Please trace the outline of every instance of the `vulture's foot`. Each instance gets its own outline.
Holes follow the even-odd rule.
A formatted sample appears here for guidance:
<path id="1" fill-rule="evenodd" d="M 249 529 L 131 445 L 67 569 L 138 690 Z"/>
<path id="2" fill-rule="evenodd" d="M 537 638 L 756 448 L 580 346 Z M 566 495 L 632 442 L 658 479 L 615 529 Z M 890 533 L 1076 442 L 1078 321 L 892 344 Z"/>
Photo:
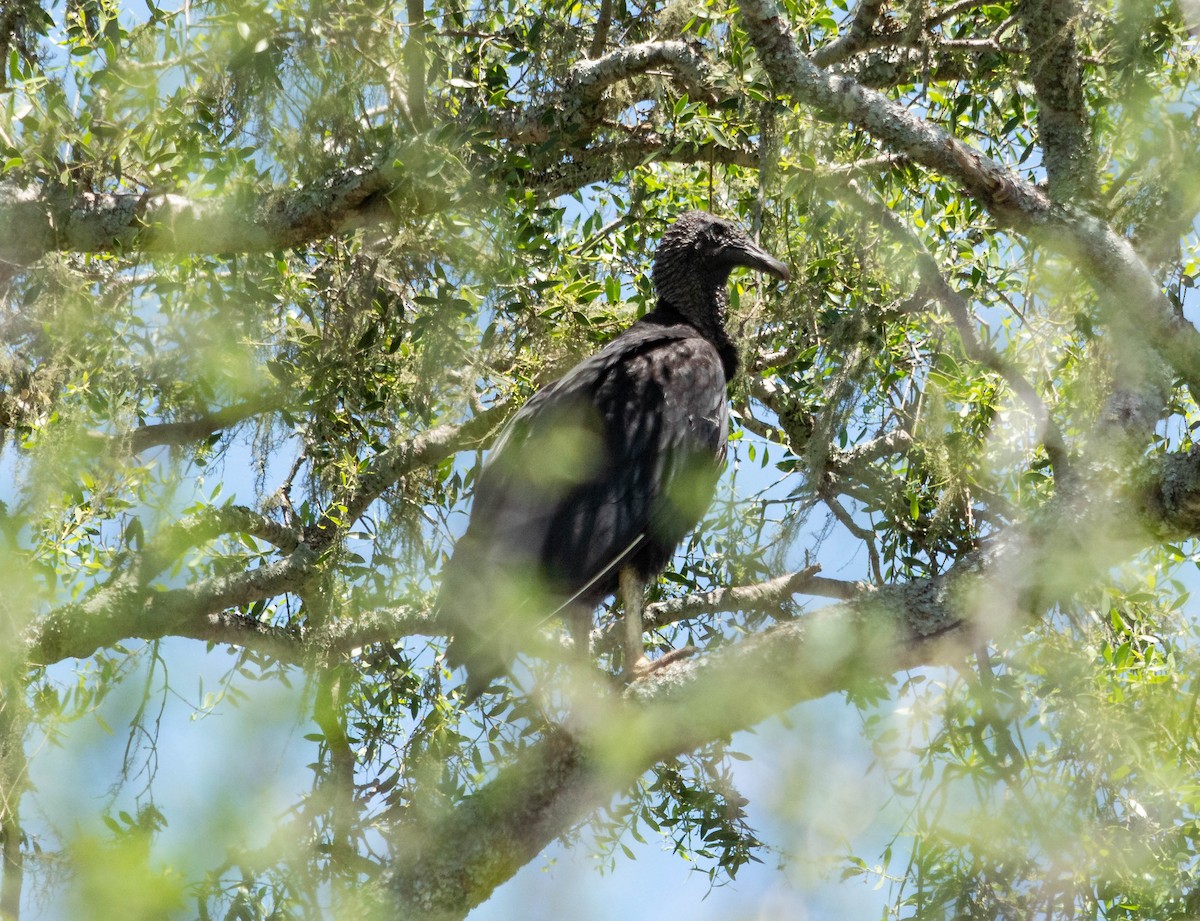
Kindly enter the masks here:
<path id="1" fill-rule="evenodd" d="M 696 646 L 685 646 L 665 653 L 657 659 L 651 660 L 643 656 L 625 669 L 624 678 L 627 684 L 640 680 L 673 663 L 697 654 L 700 650 Z"/>

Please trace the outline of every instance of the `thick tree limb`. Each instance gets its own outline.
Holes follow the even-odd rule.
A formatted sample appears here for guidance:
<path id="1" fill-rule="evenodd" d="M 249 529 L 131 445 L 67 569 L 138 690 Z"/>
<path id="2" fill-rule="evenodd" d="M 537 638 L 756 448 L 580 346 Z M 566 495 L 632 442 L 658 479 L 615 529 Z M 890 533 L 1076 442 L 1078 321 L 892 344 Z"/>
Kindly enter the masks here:
<path id="1" fill-rule="evenodd" d="M 842 474 L 861 469 L 866 464 L 878 459 L 907 453 L 913 445 L 912 436 L 906 431 L 896 430 L 845 449 L 835 448 L 829 454 L 828 468 Z"/>
<path id="2" fill-rule="evenodd" d="M 833 66 L 837 72 L 853 78 L 864 86 L 876 89 L 885 89 L 908 83 L 941 82 L 955 82 L 976 76 L 979 63 L 967 54 L 910 47 L 889 47 L 858 54 Z"/>
<path id="3" fill-rule="evenodd" d="M 1038 100 L 1037 123 L 1039 140 L 1048 177 L 1050 194 L 1056 201 L 1089 200 L 1096 195 L 1096 163 L 1089 139 L 1090 135 L 1083 85 L 1083 70 L 1076 38 L 1076 26 L 1081 13 L 1080 5 L 1074 0 L 1028 0 L 1016 6 L 1029 50 L 1029 75 Z"/>
<path id="4" fill-rule="evenodd" d="M 1154 540 L 1150 530 L 1130 529 L 1130 520 L 1155 521 L 1158 533 L 1200 527 L 1200 454 L 1200 450 L 1161 461 L 1146 491 L 1100 497 L 1101 488 L 1064 490 L 1031 526 L 1016 528 L 961 561 L 945 575 L 869 591 L 856 601 L 832 605 L 701 657 L 673 663 L 632 685 L 623 697 L 589 698 L 569 727 L 550 731 L 476 794 L 452 808 L 429 804 L 400 815 L 393 829 L 396 857 L 386 885 L 400 916 L 440 920 L 461 918 L 546 846 L 658 762 L 753 725 L 798 703 L 921 665 L 961 662 L 983 642 L 1021 630 L 1029 619 L 1105 574 L 1109 567 Z M 770 676 L 770 681 L 753 680 L 753 693 L 743 693 L 751 676 Z"/>
<path id="5" fill-rule="evenodd" d="M 391 214 L 383 193 L 394 186 L 397 178 L 384 169 L 351 170 L 321 186 L 267 195 L 255 207 L 247 208 L 242 202 L 223 199 L 194 199 L 171 193 L 74 193 L 65 189 L 0 184 L 0 226 L 22 227 L 22 233 L 0 235 L 0 263 L 29 264 L 50 251 L 98 253 L 120 250 L 151 252 L 210 253 L 254 253 L 285 249 L 315 239 L 386 219 Z"/>

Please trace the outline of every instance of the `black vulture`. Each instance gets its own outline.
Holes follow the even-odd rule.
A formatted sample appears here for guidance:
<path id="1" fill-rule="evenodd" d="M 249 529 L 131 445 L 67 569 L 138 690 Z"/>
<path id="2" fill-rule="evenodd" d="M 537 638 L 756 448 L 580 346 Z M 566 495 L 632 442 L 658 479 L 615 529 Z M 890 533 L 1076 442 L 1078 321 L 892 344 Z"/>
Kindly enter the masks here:
<path id="1" fill-rule="evenodd" d="M 620 589 L 626 617 L 625 674 L 630 677 L 646 669 L 640 620 L 645 584 L 666 566 L 680 541 L 697 525 L 710 503 L 724 463 L 728 425 L 726 386 L 738 367 L 737 351 L 725 327 L 728 276 L 739 265 L 789 279 L 788 268 L 759 247 L 735 224 L 703 211 L 685 212 L 665 231 L 654 258 L 652 278 L 657 295 L 656 307 L 602 349 L 535 394 L 511 420 L 479 473 L 469 524 L 445 569 L 438 608 L 453 634 L 446 660 L 468 667 L 467 697 L 476 698 L 521 652 L 536 648 L 538 628 L 555 615 L 563 615 L 577 644 L 586 652 L 593 611 L 604 598 Z"/>

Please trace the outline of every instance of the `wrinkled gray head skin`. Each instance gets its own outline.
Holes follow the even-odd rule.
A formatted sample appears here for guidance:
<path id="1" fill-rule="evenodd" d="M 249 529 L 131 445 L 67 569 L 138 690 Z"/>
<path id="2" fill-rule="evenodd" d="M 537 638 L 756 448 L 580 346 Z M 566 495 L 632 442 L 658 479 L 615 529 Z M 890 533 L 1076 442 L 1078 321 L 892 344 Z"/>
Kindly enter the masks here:
<path id="1" fill-rule="evenodd" d="M 711 335 L 723 330 L 724 315 L 728 303 L 726 286 L 730 272 L 740 266 L 771 274 L 783 280 L 791 278 L 787 266 L 759 247 L 737 224 L 703 211 L 691 211 L 683 214 L 668 228 L 658 247 L 653 264 L 652 279 L 659 299 L 672 307 L 702 331 Z"/>

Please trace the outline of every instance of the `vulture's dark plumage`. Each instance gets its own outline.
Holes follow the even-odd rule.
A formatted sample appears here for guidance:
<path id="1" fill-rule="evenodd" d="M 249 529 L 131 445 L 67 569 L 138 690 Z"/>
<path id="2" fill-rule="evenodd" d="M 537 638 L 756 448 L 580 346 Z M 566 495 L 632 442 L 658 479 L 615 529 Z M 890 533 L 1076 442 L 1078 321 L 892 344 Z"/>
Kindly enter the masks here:
<path id="1" fill-rule="evenodd" d="M 737 225 L 702 211 L 679 216 L 663 236 L 653 263 L 656 308 L 562 378 L 538 391 L 520 410 L 499 439 L 479 475 L 469 524 L 445 570 L 438 607 L 455 635 L 448 652 L 449 663 L 468 667 L 468 695 L 475 696 L 508 667 L 519 652 L 535 648 L 540 626 L 556 614 L 565 617 L 577 644 L 585 644 L 595 606 L 620 588 L 625 601 L 627 629 L 626 670 L 631 674 L 642 665 L 641 603 L 646 580 L 657 576 L 709 506 L 725 458 L 728 421 L 726 385 L 737 369 L 737 353 L 725 327 L 728 275 L 740 265 L 788 279 L 787 267 L 760 248 Z"/>

